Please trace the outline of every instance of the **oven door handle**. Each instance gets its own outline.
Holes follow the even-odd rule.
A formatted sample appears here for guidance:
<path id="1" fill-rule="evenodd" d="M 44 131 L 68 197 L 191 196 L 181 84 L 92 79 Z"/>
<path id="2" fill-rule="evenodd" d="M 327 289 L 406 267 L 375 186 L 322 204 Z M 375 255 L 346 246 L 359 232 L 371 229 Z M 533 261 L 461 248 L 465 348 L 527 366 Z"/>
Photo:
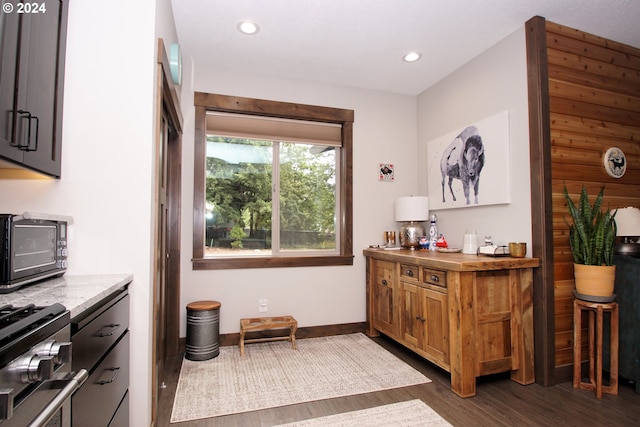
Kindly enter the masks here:
<path id="1" fill-rule="evenodd" d="M 75 391 L 81 387 L 88 378 L 88 373 L 86 369 L 81 369 L 72 377 L 60 392 L 56 396 L 34 419 L 29 425 L 29 427 L 42 427 L 58 412 Z"/>

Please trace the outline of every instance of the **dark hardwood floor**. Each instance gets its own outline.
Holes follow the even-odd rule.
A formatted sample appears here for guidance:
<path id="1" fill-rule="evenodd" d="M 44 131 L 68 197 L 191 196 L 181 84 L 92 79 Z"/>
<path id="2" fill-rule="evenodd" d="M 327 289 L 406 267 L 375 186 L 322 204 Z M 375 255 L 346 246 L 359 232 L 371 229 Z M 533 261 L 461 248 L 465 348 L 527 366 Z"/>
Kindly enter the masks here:
<path id="1" fill-rule="evenodd" d="M 498 375 L 479 378 L 477 384 L 477 396 L 463 400 L 450 390 L 450 378 L 448 373 L 386 338 L 374 338 L 375 341 L 431 379 L 431 383 L 403 388 L 312 402 L 200 420 L 170 424 L 171 411 L 182 358 L 176 357 L 166 360 L 165 367 L 168 371 L 169 381 L 160 396 L 157 426 L 194 427 L 205 427 L 236 426 L 240 427 L 269 426 L 415 399 L 422 400 L 454 426 L 624 426 L 638 425 L 640 418 L 640 394 L 636 394 L 633 387 L 622 379 L 617 396 L 605 394 L 599 401 L 591 391 L 573 389 L 570 382 L 547 387 L 535 384 L 524 386 L 511 381 L 507 375 Z"/>

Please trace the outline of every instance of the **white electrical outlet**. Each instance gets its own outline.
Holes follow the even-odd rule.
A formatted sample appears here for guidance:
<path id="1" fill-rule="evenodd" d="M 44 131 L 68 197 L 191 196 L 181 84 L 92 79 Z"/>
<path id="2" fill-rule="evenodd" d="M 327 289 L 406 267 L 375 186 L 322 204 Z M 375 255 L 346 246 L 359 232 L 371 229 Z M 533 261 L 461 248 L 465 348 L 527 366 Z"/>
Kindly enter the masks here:
<path id="1" fill-rule="evenodd" d="M 259 299 L 258 302 L 259 308 L 259 312 L 267 312 L 268 308 L 267 303 L 268 303 L 267 299 Z"/>

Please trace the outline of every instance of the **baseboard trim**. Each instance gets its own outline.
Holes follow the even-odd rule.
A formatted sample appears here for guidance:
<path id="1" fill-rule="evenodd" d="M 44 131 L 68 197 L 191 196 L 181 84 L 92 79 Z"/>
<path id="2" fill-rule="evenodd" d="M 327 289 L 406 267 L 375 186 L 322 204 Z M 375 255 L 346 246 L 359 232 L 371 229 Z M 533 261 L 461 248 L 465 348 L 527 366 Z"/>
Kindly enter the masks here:
<path id="1" fill-rule="evenodd" d="M 569 382 L 573 381 L 573 364 L 569 365 L 566 365 L 555 367 L 554 373 L 553 384 L 548 385 L 553 385 L 565 382 Z M 582 362 L 583 365 L 589 361 L 585 362 Z"/>
<path id="2" fill-rule="evenodd" d="M 356 333 L 360 332 L 365 334 L 366 328 L 366 322 L 353 323 L 330 325 L 315 326 L 309 327 L 298 327 L 296 334 L 296 339 L 301 339 L 328 336 Z M 240 337 L 239 333 L 220 334 L 219 339 L 220 346 L 227 346 L 238 345 Z M 251 338 L 268 337 L 277 336 L 279 331 L 261 331 L 246 336 Z M 180 348 L 181 352 L 185 352 L 186 337 L 180 337 Z M 284 333 L 288 333 L 287 329 Z"/>

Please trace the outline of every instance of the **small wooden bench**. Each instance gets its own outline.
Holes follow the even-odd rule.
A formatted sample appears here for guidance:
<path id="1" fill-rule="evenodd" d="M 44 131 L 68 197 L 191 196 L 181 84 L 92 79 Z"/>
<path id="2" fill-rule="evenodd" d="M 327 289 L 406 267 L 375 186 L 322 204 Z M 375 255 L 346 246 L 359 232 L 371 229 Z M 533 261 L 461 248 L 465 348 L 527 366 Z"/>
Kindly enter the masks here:
<path id="1" fill-rule="evenodd" d="M 244 356 L 244 343 L 286 340 L 291 341 L 293 349 L 296 350 L 295 335 L 297 328 L 297 320 L 291 316 L 280 316 L 278 317 L 244 318 L 240 320 L 240 341 L 239 345 L 240 349 L 240 355 Z M 290 331 L 290 334 L 286 336 L 266 337 L 249 339 L 245 339 L 246 332 L 250 332 L 280 329 L 284 329 L 289 327 Z"/>

